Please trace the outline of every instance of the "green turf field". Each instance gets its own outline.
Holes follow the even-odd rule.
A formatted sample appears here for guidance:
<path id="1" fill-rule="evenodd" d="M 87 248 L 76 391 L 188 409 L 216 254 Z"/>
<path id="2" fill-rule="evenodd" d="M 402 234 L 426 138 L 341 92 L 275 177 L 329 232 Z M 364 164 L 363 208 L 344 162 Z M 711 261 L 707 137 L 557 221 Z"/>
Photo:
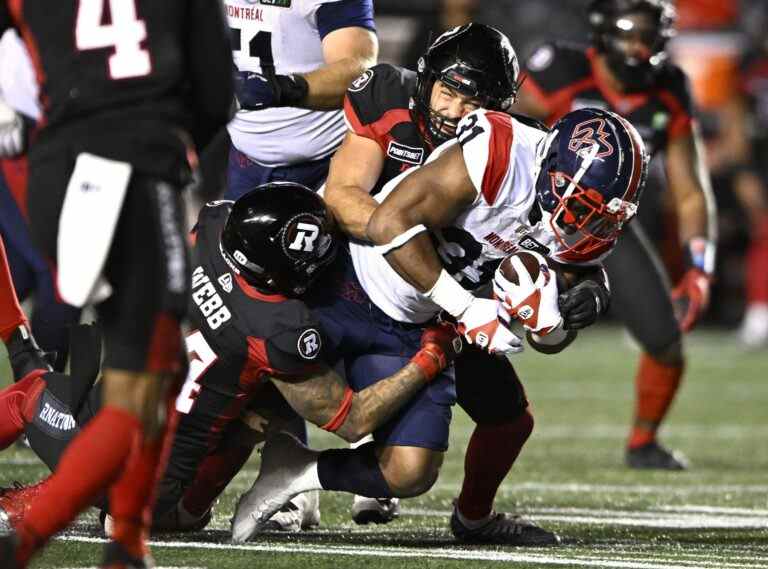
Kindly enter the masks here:
<path id="1" fill-rule="evenodd" d="M 323 495 L 321 529 L 293 536 L 268 535 L 245 547 L 229 546 L 226 532 L 234 498 L 249 486 L 257 469 L 257 456 L 229 487 L 208 530 L 200 534 L 172 536 L 155 544 L 154 551 L 158 566 L 220 569 L 283 568 L 320 568 L 527 567 L 701 568 L 728 569 L 768 566 L 768 352 L 744 353 L 729 335 L 718 332 L 696 332 L 689 340 L 690 363 L 688 377 L 662 439 L 686 452 L 694 467 L 687 473 L 639 473 L 622 467 L 622 448 L 631 411 L 635 355 L 619 329 L 607 327 L 585 333 L 564 355 L 544 356 L 528 351 L 518 358 L 520 371 L 537 415 L 534 434 L 498 497 L 498 508 L 523 512 L 562 534 L 564 546 L 549 549 L 467 548 L 455 546 L 447 529 L 447 519 L 462 476 L 462 457 L 472 424 L 457 410 L 449 453 L 437 486 L 423 498 L 404 501 L 403 518 L 385 527 L 357 528 L 349 518 L 350 497 L 338 494 Z M 99 556 L 99 531 L 92 516 L 85 516 L 73 531 L 54 543 L 32 567 L 86 567 L 95 565 Z M 10 450 L 0 454 L 0 483 L 33 480 L 45 472 L 29 451 Z M 312 432 L 314 446 L 337 444 L 330 435 Z"/>

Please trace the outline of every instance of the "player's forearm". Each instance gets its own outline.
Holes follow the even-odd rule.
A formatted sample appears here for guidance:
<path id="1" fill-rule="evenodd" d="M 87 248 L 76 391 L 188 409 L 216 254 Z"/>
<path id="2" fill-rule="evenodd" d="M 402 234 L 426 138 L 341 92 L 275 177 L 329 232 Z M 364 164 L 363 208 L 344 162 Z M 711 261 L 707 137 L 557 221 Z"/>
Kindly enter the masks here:
<path id="1" fill-rule="evenodd" d="M 346 185 L 327 185 L 324 196 L 326 203 L 333 215 L 341 231 L 352 238 L 363 241 L 369 241 L 366 232 L 366 228 L 370 219 L 378 205 L 375 199 L 367 192 L 356 186 Z"/>
<path id="2" fill-rule="evenodd" d="M 356 441 L 369 434 L 388 420 L 420 390 L 427 382 L 423 372 L 417 365 L 410 363 L 398 372 L 358 392 L 354 395 L 349 414 L 346 420 L 336 433 L 346 440 L 351 441 Z"/>
<path id="3" fill-rule="evenodd" d="M 305 102 L 302 106 L 316 110 L 333 110 L 342 108 L 344 95 L 351 82 L 357 77 L 369 66 L 375 64 L 375 58 L 349 57 L 324 66 L 318 69 L 302 75 L 307 81 L 309 89 Z"/>

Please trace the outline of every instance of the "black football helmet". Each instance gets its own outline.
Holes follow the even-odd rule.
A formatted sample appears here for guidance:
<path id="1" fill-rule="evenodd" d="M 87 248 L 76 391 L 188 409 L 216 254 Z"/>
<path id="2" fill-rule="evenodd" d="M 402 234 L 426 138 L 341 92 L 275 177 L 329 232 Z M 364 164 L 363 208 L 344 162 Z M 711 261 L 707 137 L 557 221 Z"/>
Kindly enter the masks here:
<path id="1" fill-rule="evenodd" d="M 553 257 L 562 263 L 580 263 L 597 260 L 612 249 L 624 224 L 635 216 L 647 172 L 648 156 L 641 138 L 636 130 L 627 120 L 612 112 L 599 109 L 586 108 L 570 112 L 561 118 L 542 141 L 537 151 L 536 194 L 544 218 L 555 238 Z"/>
<path id="2" fill-rule="evenodd" d="M 272 182 L 257 187 L 237 200 L 233 205 L 221 235 L 220 244 L 221 253 L 229 265 L 252 285 L 263 291 L 291 296 L 302 295 L 313 281 L 336 255 L 336 240 L 330 229 L 327 209 L 322 198 L 303 185 L 289 182 Z"/>
<path id="3" fill-rule="evenodd" d="M 658 73 L 668 61 L 666 46 L 668 40 L 675 35 L 675 27 L 676 12 L 671 0 L 593 0 L 588 9 L 588 17 L 592 32 L 592 40 L 597 50 L 607 56 L 607 62 L 611 70 L 628 90 L 642 90 L 651 86 Z M 647 48 L 647 57 L 639 57 L 628 53 L 621 47 L 628 37 L 638 38 Z M 640 30 L 627 16 L 635 14 L 646 14 L 650 21 L 650 28 Z"/>
<path id="4" fill-rule="evenodd" d="M 424 124 L 429 143 L 436 146 L 453 136 L 445 132 L 445 126 L 453 126 L 453 132 L 460 119 L 451 119 L 433 111 L 430 104 L 433 85 L 437 79 L 463 95 L 479 99 L 482 107 L 491 110 L 506 111 L 514 101 L 518 90 L 519 65 L 516 54 L 508 38 L 495 28 L 481 24 L 471 23 L 449 30 L 441 35 L 428 47 L 426 53 L 418 60 L 417 75 L 417 91 L 411 108 L 418 120 Z"/>

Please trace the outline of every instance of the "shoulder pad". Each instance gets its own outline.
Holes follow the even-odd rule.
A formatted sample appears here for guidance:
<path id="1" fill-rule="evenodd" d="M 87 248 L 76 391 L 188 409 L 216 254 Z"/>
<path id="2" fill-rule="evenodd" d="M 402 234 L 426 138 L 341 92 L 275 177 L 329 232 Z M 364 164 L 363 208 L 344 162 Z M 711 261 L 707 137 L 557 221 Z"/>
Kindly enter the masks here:
<path id="1" fill-rule="evenodd" d="M 566 87 L 579 80 L 590 75 L 591 70 L 585 47 L 579 45 L 561 42 L 543 43 L 535 49 L 525 62 L 525 71 L 528 76 L 527 80 L 532 81 L 545 92 L 550 93 Z"/>
<path id="2" fill-rule="evenodd" d="M 675 64 L 669 63 L 662 70 L 657 83 L 658 88 L 668 92 L 676 99 L 682 110 L 689 115 L 693 114 L 694 105 L 688 78 L 683 70 Z"/>
<path id="3" fill-rule="evenodd" d="M 415 90 L 416 78 L 415 72 L 389 64 L 379 64 L 366 71 L 351 83 L 346 95 L 350 105 L 345 105 L 347 112 L 353 111 L 358 122 L 364 126 L 375 122 L 380 119 L 383 114 L 390 110 L 408 108 L 409 100 Z"/>

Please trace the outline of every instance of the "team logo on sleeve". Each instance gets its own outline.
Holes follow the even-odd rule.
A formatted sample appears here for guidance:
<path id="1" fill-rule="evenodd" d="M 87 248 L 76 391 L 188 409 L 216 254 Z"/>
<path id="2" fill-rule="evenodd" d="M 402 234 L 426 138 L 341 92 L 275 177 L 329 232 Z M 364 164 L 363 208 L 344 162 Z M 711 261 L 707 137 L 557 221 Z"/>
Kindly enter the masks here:
<path id="1" fill-rule="evenodd" d="M 316 358 L 320 352 L 321 346 L 321 337 L 318 331 L 312 328 L 309 328 L 302 333 L 299 337 L 297 345 L 299 355 L 303 358 L 308 360 L 312 360 Z"/>
<path id="2" fill-rule="evenodd" d="M 365 88 L 372 78 L 374 74 L 373 70 L 369 69 L 353 81 L 348 89 L 351 92 L 357 92 L 361 91 Z"/>

